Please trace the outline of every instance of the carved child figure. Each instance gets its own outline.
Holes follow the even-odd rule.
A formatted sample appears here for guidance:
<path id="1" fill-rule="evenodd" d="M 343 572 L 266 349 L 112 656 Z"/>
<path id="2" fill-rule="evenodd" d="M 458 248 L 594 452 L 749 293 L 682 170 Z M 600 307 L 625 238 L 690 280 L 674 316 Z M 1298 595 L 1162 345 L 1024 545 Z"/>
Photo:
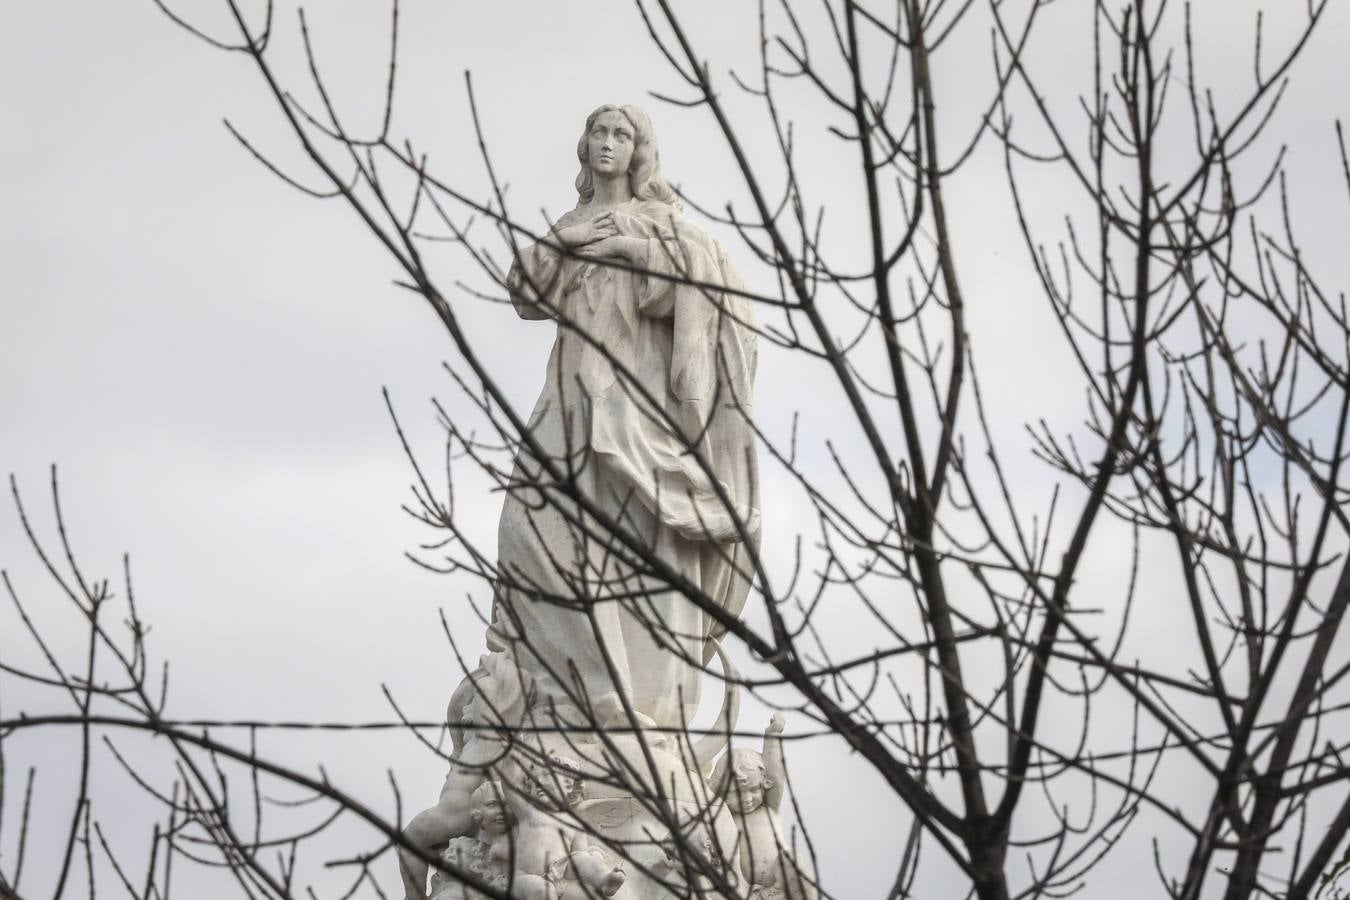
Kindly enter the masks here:
<path id="1" fill-rule="evenodd" d="M 441 858 L 459 870 L 470 872 L 491 885 L 505 889 L 509 882 L 512 819 L 504 801 L 504 789 L 499 781 L 485 781 L 472 793 L 470 816 L 476 827 L 475 835 L 452 838 Z M 483 895 L 454 878 L 433 874 L 431 900 L 473 900 Z"/>
<path id="2" fill-rule="evenodd" d="M 428 852 L 443 848 L 452 839 L 474 831 L 475 791 L 485 783 L 490 767 L 503 761 L 506 740 L 511 729 L 522 722 L 528 707 L 530 683 L 504 651 L 482 657 L 479 668 L 464 678 L 452 695 L 447 712 L 452 742 L 451 764 L 437 804 L 414 817 L 403 833 L 410 842 Z M 426 896 L 427 865 L 410 852 L 400 850 L 400 868 L 408 900 L 423 900 Z"/>
<path id="3" fill-rule="evenodd" d="M 553 755 L 546 764 L 538 763 L 529 767 L 519 791 L 512 792 L 509 798 L 516 821 L 514 895 L 524 900 L 580 900 L 598 897 L 614 897 L 626 881 L 623 869 L 611 865 L 601 847 L 591 845 L 587 835 L 570 822 L 572 811 L 584 798 L 584 785 L 577 762 Z"/>
<path id="4" fill-rule="evenodd" d="M 739 853 L 741 873 L 751 887 L 750 900 L 817 900 L 818 896 L 808 872 L 804 871 L 783 832 L 779 812 L 786 782 L 781 737 L 785 724 L 782 715 L 775 711 L 765 732 L 762 752 L 735 748 L 718 761 L 712 776 L 713 787 L 726 801 L 740 834 Z"/>

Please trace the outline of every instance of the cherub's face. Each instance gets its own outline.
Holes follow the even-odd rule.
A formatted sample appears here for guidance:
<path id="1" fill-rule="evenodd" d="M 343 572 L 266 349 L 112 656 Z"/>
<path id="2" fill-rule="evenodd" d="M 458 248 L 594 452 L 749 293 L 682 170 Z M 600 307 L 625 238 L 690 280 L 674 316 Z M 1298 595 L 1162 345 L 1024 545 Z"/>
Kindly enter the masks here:
<path id="1" fill-rule="evenodd" d="M 558 810 L 572 808 L 581 799 L 582 787 L 582 780 L 567 772 L 541 767 L 534 770 L 532 776 L 535 786 L 535 796 L 544 806 Z"/>
<path id="2" fill-rule="evenodd" d="M 735 761 L 732 767 L 732 783 L 728 785 L 727 800 L 733 811 L 743 814 L 747 814 L 759 808 L 763 802 L 765 792 L 771 785 L 764 767 L 758 760 L 744 759 Z"/>
<path id="3" fill-rule="evenodd" d="M 586 784 L 578 775 L 563 768 L 539 765 L 529 773 L 529 788 L 535 797 L 536 804 L 549 810 L 569 810 L 582 800 L 582 792 Z"/>
<path id="4" fill-rule="evenodd" d="M 497 835 L 506 833 L 509 829 L 510 823 L 508 813 L 500 798 L 495 795 L 489 796 L 472 809 L 472 817 L 482 831 L 491 834 Z"/>

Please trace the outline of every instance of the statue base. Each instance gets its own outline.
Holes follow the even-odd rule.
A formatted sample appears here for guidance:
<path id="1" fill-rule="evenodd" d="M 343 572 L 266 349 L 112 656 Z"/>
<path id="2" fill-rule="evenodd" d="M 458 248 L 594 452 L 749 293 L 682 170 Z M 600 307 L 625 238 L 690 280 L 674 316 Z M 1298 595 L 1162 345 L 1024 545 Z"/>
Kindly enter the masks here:
<path id="1" fill-rule="evenodd" d="M 778 814 L 786 785 L 781 742 L 784 720 L 776 713 L 765 733 L 763 752 L 728 746 L 738 709 L 735 694 L 728 692 L 719 722 L 723 731 L 693 740 L 685 731 L 629 726 L 626 714 L 612 720 L 621 724 L 598 726 L 596 710 L 565 709 L 538 701 L 530 679 L 506 651 L 487 654 L 452 695 L 448 716 L 454 748 L 450 769 L 436 806 L 417 814 L 403 834 L 424 852 L 440 853 L 447 872 L 434 873 L 427 893 L 427 867 L 415 853 L 400 853 L 407 900 L 479 900 L 490 895 L 472 885 L 485 885 L 520 900 L 662 900 L 693 895 L 731 900 L 816 900 L 814 879 L 785 838 Z"/>
<path id="2" fill-rule="evenodd" d="M 453 839 L 442 856 L 447 862 L 519 897 L 542 900 L 657 900 L 690 895 L 690 885 L 697 881 L 705 897 L 738 900 L 747 896 L 736 862 L 739 837 L 735 821 L 692 761 L 690 746 L 677 734 L 575 732 L 532 736 L 492 770 L 500 779 L 503 805 L 510 810 L 511 831 L 495 837 L 483 832 Z M 478 900 L 486 895 L 449 876 L 433 874 L 430 900 Z M 511 866 L 512 854 L 527 861 Z"/>

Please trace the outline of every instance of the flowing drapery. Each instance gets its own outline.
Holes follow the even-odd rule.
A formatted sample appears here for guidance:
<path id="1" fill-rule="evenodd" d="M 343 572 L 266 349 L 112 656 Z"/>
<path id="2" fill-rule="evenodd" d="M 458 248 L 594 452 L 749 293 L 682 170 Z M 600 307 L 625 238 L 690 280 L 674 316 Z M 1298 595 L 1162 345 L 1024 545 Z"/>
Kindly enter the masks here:
<path id="1" fill-rule="evenodd" d="M 711 638 L 721 632 L 710 615 L 641 562 L 642 555 L 658 559 L 731 617 L 740 614 L 750 588 L 749 554 L 759 541 L 758 476 L 751 419 L 756 350 L 749 303 L 736 292 L 743 285 L 719 244 L 662 201 L 630 201 L 613 211 L 621 233 L 644 246 L 632 269 L 568 257 L 545 241 L 519 251 L 508 280 L 513 303 L 524 318 L 556 318 L 558 333 L 546 367 L 545 384 L 526 429 L 538 452 L 522 445 L 499 525 L 499 575 L 490 640 L 499 649 L 509 645 L 536 680 L 541 700 L 562 708 L 624 697 L 642 715 L 665 727 L 687 723 L 699 699 L 699 667 L 711 657 Z M 585 515 L 558 478 L 603 512 L 599 519 Z M 556 224 L 560 228 L 594 217 L 600 211 L 579 206 Z M 613 539 L 613 524 L 645 551 L 639 555 Z"/>

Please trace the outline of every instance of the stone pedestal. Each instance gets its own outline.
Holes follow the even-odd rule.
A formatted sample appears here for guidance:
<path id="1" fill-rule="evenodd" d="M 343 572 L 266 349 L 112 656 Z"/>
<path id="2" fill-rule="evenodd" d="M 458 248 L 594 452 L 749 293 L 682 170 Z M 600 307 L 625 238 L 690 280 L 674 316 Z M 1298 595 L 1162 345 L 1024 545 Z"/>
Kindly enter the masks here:
<path id="1" fill-rule="evenodd" d="M 444 854 L 446 861 L 504 888 L 510 883 L 514 896 L 555 900 L 612 897 L 622 900 L 656 900 L 685 895 L 690 879 L 700 879 L 706 897 L 747 897 L 738 863 L 739 832 L 727 805 L 692 762 L 689 745 L 680 735 L 575 733 L 531 735 L 490 768 L 483 787 L 477 788 L 476 833 L 452 839 Z M 433 900 L 475 900 L 483 895 L 447 877 L 435 874 L 430 895 Z M 495 836 L 481 822 L 493 815 L 493 799 L 506 811 L 504 832 Z"/>

